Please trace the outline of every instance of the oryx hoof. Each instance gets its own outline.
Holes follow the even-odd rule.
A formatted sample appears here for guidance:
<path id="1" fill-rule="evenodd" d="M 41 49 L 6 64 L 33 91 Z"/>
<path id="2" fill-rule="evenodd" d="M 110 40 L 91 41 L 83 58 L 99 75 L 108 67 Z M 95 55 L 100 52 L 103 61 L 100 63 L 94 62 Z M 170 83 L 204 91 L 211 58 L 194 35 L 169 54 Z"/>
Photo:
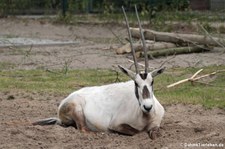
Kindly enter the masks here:
<path id="1" fill-rule="evenodd" d="M 159 137 L 162 136 L 159 130 L 159 127 L 153 127 L 148 133 L 149 137 L 153 140 L 154 140 Z"/>

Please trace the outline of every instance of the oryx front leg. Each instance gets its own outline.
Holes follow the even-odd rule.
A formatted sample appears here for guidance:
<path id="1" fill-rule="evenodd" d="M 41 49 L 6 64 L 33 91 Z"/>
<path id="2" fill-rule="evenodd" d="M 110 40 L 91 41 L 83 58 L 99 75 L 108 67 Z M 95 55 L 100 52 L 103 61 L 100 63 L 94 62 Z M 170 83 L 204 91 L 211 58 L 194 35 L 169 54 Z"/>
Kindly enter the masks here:
<path id="1" fill-rule="evenodd" d="M 157 118 L 156 117 L 150 125 L 147 132 L 150 138 L 153 140 L 161 136 L 160 131 L 160 126 L 162 117 L 158 118 L 160 117 Z"/>
<path id="2" fill-rule="evenodd" d="M 112 132 L 119 133 L 120 134 L 132 136 L 138 133 L 140 131 L 136 129 L 127 124 L 121 124 L 116 126 L 112 126 L 108 129 Z"/>

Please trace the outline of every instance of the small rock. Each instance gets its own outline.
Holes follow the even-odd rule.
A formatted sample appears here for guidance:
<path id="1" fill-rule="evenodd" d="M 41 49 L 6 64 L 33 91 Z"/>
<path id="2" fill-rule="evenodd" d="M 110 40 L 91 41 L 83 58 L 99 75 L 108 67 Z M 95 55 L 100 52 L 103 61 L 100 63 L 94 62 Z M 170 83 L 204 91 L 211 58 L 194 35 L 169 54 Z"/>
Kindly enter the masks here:
<path id="1" fill-rule="evenodd" d="M 14 100 L 16 98 L 12 95 L 9 95 L 7 98 L 7 100 Z"/>
<path id="2" fill-rule="evenodd" d="M 196 133 L 200 132 L 205 131 L 205 128 L 201 128 L 198 127 L 194 128 L 194 130 L 195 134 Z"/>

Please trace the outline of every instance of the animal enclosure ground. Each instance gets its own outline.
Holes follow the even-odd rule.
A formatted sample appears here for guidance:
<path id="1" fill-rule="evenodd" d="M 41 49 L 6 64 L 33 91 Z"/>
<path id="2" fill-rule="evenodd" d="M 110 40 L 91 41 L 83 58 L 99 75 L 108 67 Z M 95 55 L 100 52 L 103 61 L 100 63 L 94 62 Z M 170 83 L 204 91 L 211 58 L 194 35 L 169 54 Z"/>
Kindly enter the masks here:
<path id="1" fill-rule="evenodd" d="M 47 69 L 62 69 L 67 68 L 71 69 L 104 68 L 111 69 L 119 64 L 129 67 L 131 64 L 127 59 L 127 55 L 116 55 L 115 49 L 123 45 L 118 41 L 128 42 L 124 39 L 127 37 L 126 27 L 124 25 L 108 24 L 85 24 L 65 25 L 48 23 L 50 21 L 43 19 L 22 19 L 10 18 L 8 19 L 0 19 L 0 35 L 6 42 L 8 38 L 22 37 L 25 38 L 48 39 L 52 40 L 73 41 L 78 42 L 79 44 L 64 46 L 38 47 L 28 47 L 22 48 L 13 46 L 9 48 L 0 48 L 0 66 L 4 65 L 7 69 L 10 66 L 18 69 L 38 69 L 42 68 Z M 166 63 L 165 67 L 202 67 L 212 65 L 225 65 L 225 52 L 217 51 L 216 50 L 207 53 L 180 55 L 177 56 Z M 163 57 L 155 60 L 150 60 L 149 63 L 150 67 L 159 67 L 165 60 L 171 57 Z M 174 32 L 187 33 L 193 31 L 188 28 L 182 28 L 182 24 L 181 27 L 174 28 Z"/>
<path id="2" fill-rule="evenodd" d="M 144 149 L 153 148 L 172 148 L 177 149 L 184 148 L 189 143 L 199 143 L 203 144 L 208 143 L 220 145 L 225 145 L 225 109 L 206 109 L 199 105 L 180 104 L 168 105 L 164 105 L 166 109 L 166 113 L 161 130 L 162 136 L 155 140 L 150 140 L 146 133 L 141 133 L 131 137 L 116 134 L 102 133 L 96 133 L 84 134 L 71 127 L 65 128 L 58 126 L 33 126 L 29 123 L 41 118 L 56 116 L 57 108 L 58 104 L 66 95 L 58 93 L 28 92 L 19 88 L 14 88 L 10 90 L 0 91 L 0 148 L 8 149 L 9 148 L 28 148 L 69 148 L 121 148 L 119 149 L 138 148 Z M 54 73 L 55 69 L 59 70 L 63 73 L 71 69 L 94 69 L 99 68 L 114 69 L 113 65 L 121 64 L 127 66 L 131 65 L 127 60 L 127 55 L 115 55 L 114 49 L 121 46 L 117 37 L 114 36 L 111 30 L 122 39 L 126 37 L 126 29 L 124 26 L 112 24 L 86 24 L 64 25 L 54 24 L 50 23 L 46 20 L 18 19 L 12 19 L 0 19 L 0 35 L 6 38 L 17 37 L 35 38 L 57 40 L 72 40 L 80 42 L 76 45 L 44 47 L 29 47 L 21 48 L 13 47 L 0 49 L 0 71 L 8 70 L 12 71 L 12 78 L 14 70 L 35 69 L 43 69 Z M 181 55 L 177 56 L 166 64 L 167 67 L 202 67 L 212 65 L 225 65 L 225 53 L 216 51 L 214 52 Z M 166 58 L 161 58 L 149 61 L 151 67 L 158 67 Z M 200 148 L 212 148 L 210 147 L 197 147 Z"/>
<path id="3" fill-rule="evenodd" d="M 58 149 L 63 148 L 67 149 L 74 148 L 116 148 L 123 149 L 135 148 L 139 149 L 160 148 L 171 148 L 176 149 L 185 148 L 185 143 L 201 143 L 203 144 L 208 143 L 225 145 L 225 127 L 224 123 L 225 119 L 225 111 L 221 109 L 217 109 L 207 110 L 200 106 L 196 105 L 184 105 L 180 104 L 174 105 L 164 105 L 166 109 L 166 114 L 162 126 L 161 132 L 162 136 L 155 140 L 150 140 L 147 133 L 141 133 L 134 136 L 125 136 L 116 134 L 102 133 L 101 132 L 97 133 L 84 134 L 71 127 L 65 128 L 56 125 L 54 126 L 33 126 L 29 123 L 35 120 L 56 115 L 57 105 L 63 97 L 59 95 L 55 95 L 32 93 L 18 92 L 14 91 L 12 92 L 1 92 L 0 105 L 0 148 L 8 149 L 19 148 L 27 149 L 34 148 L 51 148 Z"/>

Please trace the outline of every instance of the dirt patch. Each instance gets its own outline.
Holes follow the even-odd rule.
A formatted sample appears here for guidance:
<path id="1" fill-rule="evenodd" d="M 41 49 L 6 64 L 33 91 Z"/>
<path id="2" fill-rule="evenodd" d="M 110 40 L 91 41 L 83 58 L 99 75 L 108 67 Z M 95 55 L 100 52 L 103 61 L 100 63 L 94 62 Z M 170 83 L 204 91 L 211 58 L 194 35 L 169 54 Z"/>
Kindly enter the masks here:
<path id="1" fill-rule="evenodd" d="M 17 19 L 0 19 L 1 28 L 0 29 L 0 36 L 7 39 L 8 38 L 17 37 L 28 38 L 45 39 L 67 41 L 74 41 L 79 43 L 75 45 L 60 46 L 42 47 L 32 47 L 20 48 L 16 47 L 6 48 L 0 48 L 0 62 L 9 63 L 13 63 L 16 67 L 14 68 L 27 69 L 45 68 L 50 69 L 57 68 L 62 69 L 67 66 L 69 69 L 98 68 L 108 68 L 110 69 L 119 64 L 129 67 L 132 64 L 127 61 L 127 58 L 131 55 L 116 55 L 115 49 L 121 46 L 120 39 L 124 42 L 127 35 L 125 26 L 113 24 L 82 24 L 68 25 L 52 24 L 47 21 L 31 19 Z M 210 65 L 225 65 L 225 53 L 217 50 L 205 53 L 198 53 L 183 55 L 178 55 L 165 64 L 166 67 L 202 67 Z M 161 58 L 149 61 L 151 67 L 159 67 L 166 59 L 170 59 L 172 57 L 163 57 Z"/>
<path id="2" fill-rule="evenodd" d="M 64 128 L 56 125 L 52 126 L 33 126 L 29 123 L 38 119 L 56 116 L 57 109 L 57 105 L 63 97 L 59 95 L 50 95 L 46 94 L 40 95 L 37 93 L 26 94 L 28 93 L 1 92 L 0 117 L 0 129 L 1 133 L 0 140 L 0 148 L 69 148 L 126 148 L 171 148 L 176 149 L 185 148 L 186 143 L 198 143 L 205 144 L 207 143 L 225 145 L 225 127 L 224 123 L 225 119 L 225 110 L 219 109 L 207 110 L 200 106 L 188 105 L 164 105 L 166 109 L 166 114 L 162 124 L 161 132 L 162 136 L 155 140 L 150 140 L 146 133 L 141 133 L 134 136 L 126 136 L 108 133 L 93 133 L 85 134 L 80 132 L 72 127 Z M 13 96 L 13 99 L 9 98 Z"/>

